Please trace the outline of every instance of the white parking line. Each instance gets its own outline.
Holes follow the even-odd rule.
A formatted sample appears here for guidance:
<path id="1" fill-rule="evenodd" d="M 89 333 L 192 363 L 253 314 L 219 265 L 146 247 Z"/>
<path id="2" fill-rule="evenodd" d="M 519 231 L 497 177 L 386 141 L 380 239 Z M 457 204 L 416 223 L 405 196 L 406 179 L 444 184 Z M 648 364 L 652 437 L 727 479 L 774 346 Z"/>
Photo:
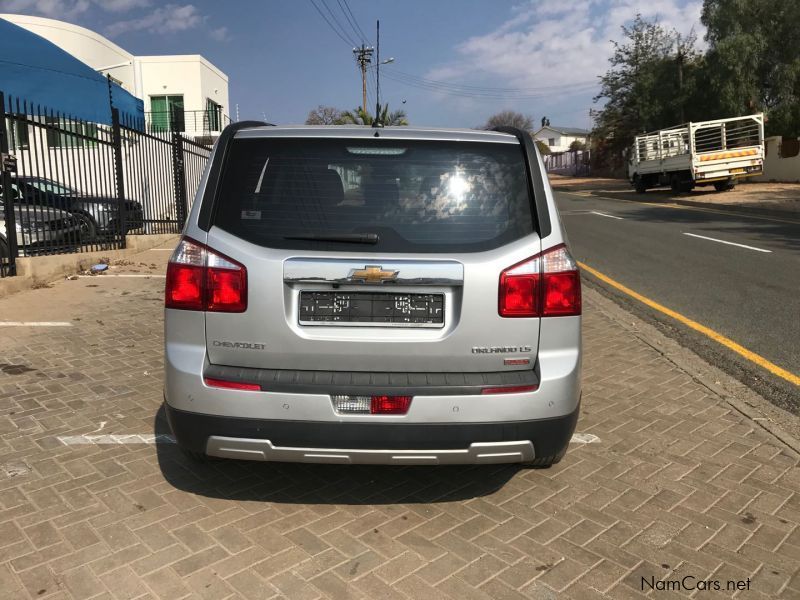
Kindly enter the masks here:
<path id="1" fill-rule="evenodd" d="M 165 443 L 170 444 L 175 443 L 174 437 L 167 434 L 100 434 L 96 435 L 58 436 L 58 440 L 65 445 L 119 445 L 150 444 Z M 574 433 L 570 442 L 582 444 L 595 443 L 600 441 L 599 437 L 595 435 L 586 433 Z"/>
<path id="2" fill-rule="evenodd" d="M 624 220 L 624 218 L 617 216 L 597 211 L 590 211 L 592 215 L 593 214 L 600 216 L 616 219 L 620 220 Z"/>
<path id="3" fill-rule="evenodd" d="M 175 443 L 174 439 L 171 435 L 163 434 L 101 434 L 93 435 L 58 436 L 58 440 L 65 445 L 118 445 L 168 443 Z"/>
<path id="4" fill-rule="evenodd" d="M 170 252 L 174 251 L 174 248 L 152 248 L 149 250 L 154 251 L 170 251 Z"/>
<path id="5" fill-rule="evenodd" d="M 70 322 L 48 321 L 43 321 L 39 322 L 33 321 L 0 321 L 0 327 L 70 327 L 74 324 Z"/>
<path id="6" fill-rule="evenodd" d="M 579 443 L 586 444 L 600 442 L 600 438 L 594 434 L 584 433 L 574 433 L 571 440 L 572 443 Z"/>
<path id="7" fill-rule="evenodd" d="M 730 245 L 761 252 L 766 253 L 770 253 L 773 251 L 732 242 L 727 241 L 705 236 L 685 232 L 682 234 L 689 236 L 716 242 L 728 245 Z"/>

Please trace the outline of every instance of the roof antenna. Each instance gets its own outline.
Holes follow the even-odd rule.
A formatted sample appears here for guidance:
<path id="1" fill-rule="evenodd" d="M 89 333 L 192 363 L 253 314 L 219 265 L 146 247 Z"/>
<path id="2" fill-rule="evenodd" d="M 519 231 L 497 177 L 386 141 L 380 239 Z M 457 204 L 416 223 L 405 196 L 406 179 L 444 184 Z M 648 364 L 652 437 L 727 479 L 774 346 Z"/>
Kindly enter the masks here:
<path id="1" fill-rule="evenodd" d="M 377 19 L 376 26 L 376 46 L 377 50 L 376 71 L 376 113 L 372 125 L 375 128 L 382 128 L 384 125 L 380 118 L 381 114 L 380 97 L 380 21 Z M 378 135 L 376 131 L 376 137 Z"/>

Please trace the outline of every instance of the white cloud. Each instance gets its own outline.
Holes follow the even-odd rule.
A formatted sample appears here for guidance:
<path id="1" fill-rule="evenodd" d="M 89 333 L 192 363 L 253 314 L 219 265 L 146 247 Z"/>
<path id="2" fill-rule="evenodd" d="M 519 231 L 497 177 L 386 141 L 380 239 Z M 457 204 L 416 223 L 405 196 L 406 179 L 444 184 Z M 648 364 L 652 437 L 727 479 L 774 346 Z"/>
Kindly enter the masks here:
<path id="1" fill-rule="evenodd" d="M 195 6 L 190 4 L 184 5 L 166 4 L 139 18 L 118 21 L 111 24 L 105 28 L 105 33 L 110 37 L 115 37 L 127 32 L 144 30 L 153 33 L 163 34 L 183 31 L 195 28 L 201 25 L 206 17 L 201 14 Z"/>
<path id="2" fill-rule="evenodd" d="M 72 20 L 88 11 L 90 7 L 95 6 L 109 12 L 124 12 L 134 9 L 149 6 L 151 0 L 0 0 L 0 12 L 30 14 L 63 20 Z"/>
<path id="3" fill-rule="evenodd" d="M 133 9 L 142 8 L 150 6 L 151 2 L 150 0 L 95 0 L 101 7 L 110 12 L 125 12 Z"/>
<path id="4" fill-rule="evenodd" d="M 230 36 L 228 28 L 223 26 L 215 29 L 211 30 L 209 34 L 211 38 L 217 41 L 223 42 L 229 40 Z"/>
<path id="5" fill-rule="evenodd" d="M 88 10 L 91 4 L 90 0 L 2 0 L 0 3 L 0 12 L 9 13 L 14 13 L 31 14 L 64 20 L 73 20 Z"/>
<path id="6" fill-rule="evenodd" d="M 491 32 L 470 38 L 455 47 L 460 59 L 427 72 L 427 78 L 461 84 L 473 84 L 477 81 L 488 82 L 501 87 L 530 88 L 579 84 L 595 82 L 597 76 L 607 70 L 612 47 L 610 40 L 621 38 L 621 26 L 631 21 L 638 11 L 646 18 L 657 18 L 665 26 L 686 33 L 693 27 L 698 31 L 702 0 L 563 0 L 553 3 L 531 0 L 515 7 L 509 19 Z"/>

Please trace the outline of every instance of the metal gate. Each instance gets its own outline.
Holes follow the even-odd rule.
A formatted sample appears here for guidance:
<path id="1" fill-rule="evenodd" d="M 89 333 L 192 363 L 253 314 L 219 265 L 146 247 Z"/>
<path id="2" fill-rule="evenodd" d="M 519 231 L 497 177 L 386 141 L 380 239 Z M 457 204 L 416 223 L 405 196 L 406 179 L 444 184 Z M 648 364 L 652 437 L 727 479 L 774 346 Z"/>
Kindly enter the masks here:
<path id="1" fill-rule="evenodd" d="M 112 125 L 88 122 L 17 99 L 6 97 L 0 93 L 0 157 L 2 161 L 2 177 L 0 181 L 0 276 L 15 275 L 16 257 L 125 248 L 125 235 L 135 234 L 177 233 L 181 231 L 212 148 L 174 131 L 148 132 L 140 120 L 130 118 L 112 109 Z"/>

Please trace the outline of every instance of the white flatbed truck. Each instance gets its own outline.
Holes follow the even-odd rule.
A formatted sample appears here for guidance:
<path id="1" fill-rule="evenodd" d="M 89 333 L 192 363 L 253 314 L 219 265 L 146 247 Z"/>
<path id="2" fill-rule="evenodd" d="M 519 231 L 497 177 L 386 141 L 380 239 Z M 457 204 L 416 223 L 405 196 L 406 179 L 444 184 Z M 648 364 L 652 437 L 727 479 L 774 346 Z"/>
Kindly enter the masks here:
<path id="1" fill-rule="evenodd" d="M 764 155 L 764 121 L 762 113 L 747 116 L 699 122 L 693 122 L 637 136 L 629 154 L 628 173 L 630 181 L 638 193 L 644 193 L 647 189 L 669 185 L 675 193 L 689 192 L 696 186 L 713 185 L 717 191 L 725 191 L 733 188 L 739 178 L 762 174 Z"/>

